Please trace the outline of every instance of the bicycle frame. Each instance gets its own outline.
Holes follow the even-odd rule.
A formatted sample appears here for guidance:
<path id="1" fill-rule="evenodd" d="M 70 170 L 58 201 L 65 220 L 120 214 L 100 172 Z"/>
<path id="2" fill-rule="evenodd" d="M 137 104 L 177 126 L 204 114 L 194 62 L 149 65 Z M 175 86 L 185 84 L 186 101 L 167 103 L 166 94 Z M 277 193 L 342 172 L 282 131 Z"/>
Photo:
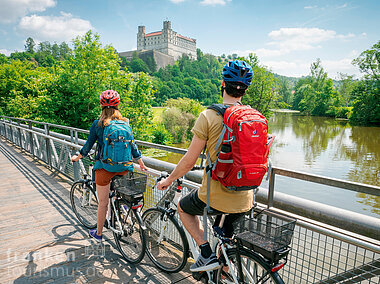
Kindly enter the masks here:
<path id="1" fill-rule="evenodd" d="M 96 189 L 96 185 L 97 184 L 93 183 L 93 191 L 88 187 L 88 183 L 92 183 L 92 172 L 93 166 L 91 163 L 87 172 L 82 161 L 83 160 L 79 160 L 80 170 L 84 178 L 83 181 L 85 185 L 83 192 L 83 196 L 81 204 L 83 206 L 90 205 L 94 192 L 98 201 L 98 195 Z M 119 228 L 122 227 L 119 215 L 116 210 L 115 201 L 113 197 L 115 196 L 115 191 L 111 191 L 109 195 L 110 201 L 108 205 L 106 218 L 108 225 L 109 229 L 118 234 L 124 237 L 124 231 L 118 230 L 111 225 L 111 211 L 112 209 L 116 217 Z M 129 216 L 127 211 L 122 206 L 123 213 L 127 216 Z M 89 195 L 88 199 L 85 198 L 87 193 Z M 93 161 L 91 157 L 89 161 Z"/>
<path id="2" fill-rule="evenodd" d="M 167 197 L 174 198 L 171 200 L 169 200 L 172 206 L 168 208 L 171 205 L 165 207 L 166 214 L 173 214 L 176 212 L 176 208 L 179 202 L 181 193 L 182 193 L 180 183 L 181 185 L 181 181 L 177 181 L 178 188 L 174 196 L 168 191 L 175 191 L 174 185 L 169 187 L 167 192 L 156 204 L 161 204 L 165 203 L 165 198 Z M 189 247 L 189 249 L 192 255 L 193 259 L 197 259 L 200 253 L 198 249 L 198 246 L 188 231 L 184 227 L 184 230 Z M 232 265 L 228 257 L 226 248 L 222 240 L 218 238 L 216 238 L 224 256 L 227 264 L 230 270 L 232 271 Z M 168 231 L 166 230 L 167 226 L 167 219 L 166 219 L 160 229 L 160 233 L 159 237 L 157 241 L 160 242 L 164 239 L 165 235 Z M 208 278 L 208 283 L 215 284 L 212 280 L 213 278 L 213 271 L 206 271 Z M 235 283 L 237 284 L 239 283 L 236 274 L 232 273 L 233 278 Z M 239 260 L 239 265 L 241 268 L 240 258 Z M 225 217 L 222 217 L 223 222 Z M 208 221 L 208 226 L 211 227 L 209 223 Z M 214 244 L 215 240 L 214 238 L 213 242 Z M 217 245 L 213 246 L 216 247 Z"/>

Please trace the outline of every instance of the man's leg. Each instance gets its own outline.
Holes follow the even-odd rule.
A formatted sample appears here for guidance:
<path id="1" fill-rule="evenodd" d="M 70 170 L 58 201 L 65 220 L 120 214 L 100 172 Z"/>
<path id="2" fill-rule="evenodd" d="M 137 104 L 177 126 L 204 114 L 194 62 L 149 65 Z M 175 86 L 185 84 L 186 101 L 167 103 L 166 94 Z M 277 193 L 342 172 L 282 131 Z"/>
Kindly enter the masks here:
<path id="1" fill-rule="evenodd" d="M 200 246 L 207 242 L 204 238 L 204 232 L 203 227 L 198 217 L 198 216 L 191 215 L 183 211 L 179 203 L 177 207 L 177 208 L 183 225 L 193 238 L 199 247 Z"/>
<path id="2" fill-rule="evenodd" d="M 194 264 L 190 266 L 190 271 L 194 272 L 207 271 L 216 269 L 220 267 L 218 260 L 212 250 L 208 241 L 204 239 L 204 230 L 202 225 L 197 215 L 202 215 L 205 204 L 198 198 L 197 191 L 193 191 L 183 198 L 180 201 L 177 207 L 181 220 L 185 228 L 190 234 L 193 238 L 199 247 L 201 251 L 201 253 L 198 258 Z"/>

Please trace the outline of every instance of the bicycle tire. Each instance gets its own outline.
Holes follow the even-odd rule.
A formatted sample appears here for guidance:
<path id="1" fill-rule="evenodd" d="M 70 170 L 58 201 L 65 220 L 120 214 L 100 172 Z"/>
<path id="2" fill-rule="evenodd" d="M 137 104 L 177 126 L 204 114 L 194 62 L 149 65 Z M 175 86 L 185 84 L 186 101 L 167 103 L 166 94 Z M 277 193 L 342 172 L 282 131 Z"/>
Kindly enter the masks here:
<path id="1" fill-rule="evenodd" d="M 93 188 L 89 185 L 85 184 L 85 182 L 79 181 L 73 184 L 70 191 L 70 198 L 72 209 L 80 223 L 87 228 L 90 229 L 96 228 L 97 222 L 97 214 L 98 202 L 97 197 Z M 92 194 L 92 197 L 90 201 L 88 199 Z"/>
<path id="2" fill-rule="evenodd" d="M 135 209 L 130 208 L 130 203 L 122 199 L 115 200 L 115 205 L 121 224 L 124 235 L 113 232 L 115 242 L 119 251 L 127 262 L 134 264 L 139 263 L 144 257 L 146 248 L 146 244 L 145 235 L 142 224 L 142 220 L 139 212 Z M 111 220 L 111 226 L 118 230 L 122 229 L 118 224 L 116 216 L 112 209 Z M 121 208 L 124 207 L 125 211 Z"/>
<path id="3" fill-rule="evenodd" d="M 168 273 L 174 273 L 180 271 L 186 265 L 189 247 L 185 233 L 183 229 L 179 224 L 176 217 L 172 215 L 165 214 L 166 211 L 162 208 L 150 208 L 143 213 L 143 221 L 146 227 L 146 236 L 147 244 L 146 251 L 148 256 L 155 265 L 160 269 Z M 162 233 L 164 234 L 161 243 L 157 241 Z M 171 232 L 170 236 L 164 233 L 166 232 Z M 164 231 L 158 231 L 160 230 L 166 230 Z"/>
<path id="4" fill-rule="evenodd" d="M 242 262 L 243 270 L 243 274 L 244 278 L 242 283 L 239 278 L 239 283 L 256 284 L 266 283 L 285 284 L 281 278 L 277 272 L 272 272 L 270 267 L 261 256 L 251 252 L 250 250 L 244 248 L 240 248 L 240 254 Z M 233 278 L 229 272 L 229 268 L 227 265 L 222 253 L 219 259 L 223 266 L 214 272 L 214 283 L 234 283 Z M 236 260 L 236 248 L 227 249 L 227 255 L 233 265 L 235 264 L 234 270 L 236 275 L 238 275 L 237 271 Z"/>

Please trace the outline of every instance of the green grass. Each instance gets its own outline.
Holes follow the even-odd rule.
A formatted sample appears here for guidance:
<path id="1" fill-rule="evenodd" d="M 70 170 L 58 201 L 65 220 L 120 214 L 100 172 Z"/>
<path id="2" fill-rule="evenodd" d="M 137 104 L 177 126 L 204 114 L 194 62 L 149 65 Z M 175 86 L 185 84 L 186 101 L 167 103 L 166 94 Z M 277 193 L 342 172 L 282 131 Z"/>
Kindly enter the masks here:
<path id="1" fill-rule="evenodd" d="M 152 107 L 153 115 L 153 122 L 161 122 L 161 115 L 165 109 L 165 107 Z"/>

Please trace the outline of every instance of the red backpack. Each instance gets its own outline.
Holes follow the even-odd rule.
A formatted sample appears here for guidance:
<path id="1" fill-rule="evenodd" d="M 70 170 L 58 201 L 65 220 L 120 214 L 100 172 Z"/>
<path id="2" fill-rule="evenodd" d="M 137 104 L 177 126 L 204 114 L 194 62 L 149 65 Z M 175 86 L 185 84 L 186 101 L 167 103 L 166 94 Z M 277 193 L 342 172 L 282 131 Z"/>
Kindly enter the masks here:
<path id="1" fill-rule="evenodd" d="M 221 144 L 221 149 L 217 156 L 217 161 L 212 165 L 209 158 L 209 169 L 212 167 L 212 178 L 219 181 L 223 185 L 231 190 L 250 190 L 260 185 L 263 178 L 268 169 L 268 156 L 270 147 L 273 141 L 274 136 L 268 135 L 268 123 L 265 117 L 259 112 L 249 106 L 235 105 L 231 107 L 219 104 L 213 104 L 208 108 L 216 111 L 224 117 L 223 130 L 217 143 L 214 149 L 218 150 Z"/>

